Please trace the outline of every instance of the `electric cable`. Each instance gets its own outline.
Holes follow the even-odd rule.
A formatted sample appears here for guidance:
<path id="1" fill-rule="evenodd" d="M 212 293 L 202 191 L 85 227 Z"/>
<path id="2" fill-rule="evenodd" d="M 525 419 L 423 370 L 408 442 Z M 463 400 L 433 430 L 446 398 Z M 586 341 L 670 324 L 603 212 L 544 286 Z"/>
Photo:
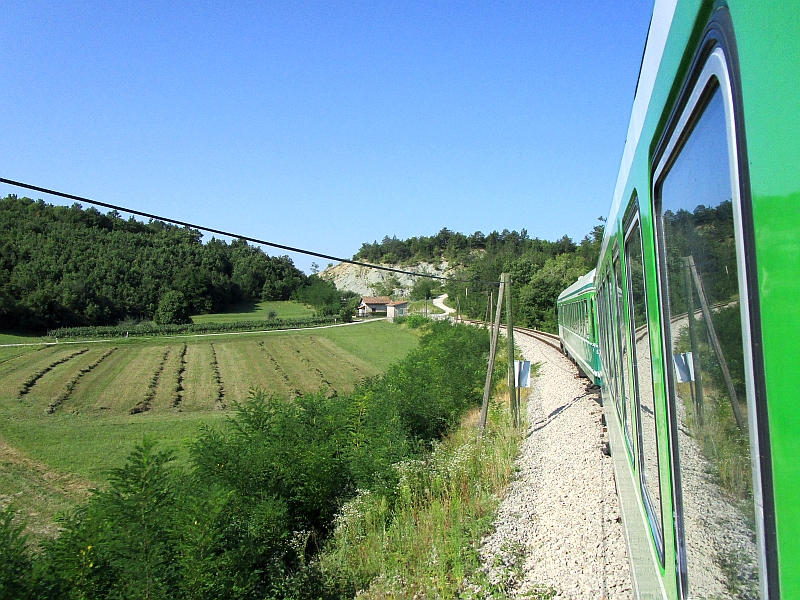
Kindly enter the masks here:
<path id="1" fill-rule="evenodd" d="M 440 280 L 467 283 L 500 284 L 499 282 L 466 280 L 459 279 L 425 273 L 420 273 L 352 260 L 280 244 L 194 224 L 112 204 L 46 188 L 4 178 L 0 178 L 0 182 L 10 185 L 55 196 L 106 208 L 179 226 L 203 231 L 236 239 L 240 239 L 257 244 L 271 247 L 333 261 L 345 263 L 394 273 Z"/>

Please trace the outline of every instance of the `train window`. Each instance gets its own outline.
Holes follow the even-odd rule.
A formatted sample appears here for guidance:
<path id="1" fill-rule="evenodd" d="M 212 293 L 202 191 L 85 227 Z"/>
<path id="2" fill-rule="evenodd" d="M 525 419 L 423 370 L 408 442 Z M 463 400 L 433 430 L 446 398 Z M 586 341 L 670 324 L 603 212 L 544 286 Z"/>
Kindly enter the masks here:
<path id="1" fill-rule="evenodd" d="M 658 451 L 649 326 L 647 314 L 641 229 L 638 214 L 629 227 L 625 243 L 627 273 L 629 317 L 632 326 L 630 339 L 633 375 L 633 393 L 635 401 L 638 432 L 640 475 L 642 494 L 658 552 L 662 565 L 664 560 L 663 543 L 663 521 L 660 485 Z"/>
<path id="2" fill-rule="evenodd" d="M 687 598 L 756 598 L 762 585 L 758 545 L 763 543 L 760 483 L 746 279 L 731 97 L 723 49 L 712 51 L 656 170 L 655 203 L 664 322 L 670 324 L 665 333 L 665 355 L 670 406 L 672 446 L 677 449 L 673 460 L 679 467 L 675 475 L 680 551 L 681 586 Z"/>
<path id="3" fill-rule="evenodd" d="M 616 350 L 616 344 L 613 343 L 613 328 L 612 307 L 614 306 L 611 300 L 611 278 L 610 271 L 605 274 L 603 285 L 603 298 L 604 310 L 602 311 L 604 326 L 604 344 L 606 352 L 606 358 L 607 362 L 605 371 L 608 375 L 608 386 L 614 399 L 615 404 L 620 420 L 622 419 L 622 409 L 619 396 L 618 387 L 618 379 L 617 370 L 618 358 Z"/>
<path id="4" fill-rule="evenodd" d="M 619 360 L 618 369 L 619 380 L 618 385 L 619 396 L 623 414 L 623 427 L 631 458 L 633 459 L 633 440 L 631 432 L 631 409 L 628 391 L 629 377 L 629 347 L 624 310 L 620 258 L 618 252 L 613 259 L 614 283 L 614 307 L 613 311 L 616 321 L 615 340 L 618 351 Z"/>

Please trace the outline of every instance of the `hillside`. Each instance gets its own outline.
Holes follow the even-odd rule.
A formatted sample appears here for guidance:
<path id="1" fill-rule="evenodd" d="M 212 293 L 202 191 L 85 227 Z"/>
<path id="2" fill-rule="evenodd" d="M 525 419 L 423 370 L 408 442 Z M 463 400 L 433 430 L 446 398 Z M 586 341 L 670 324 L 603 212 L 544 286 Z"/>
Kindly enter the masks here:
<path id="1" fill-rule="evenodd" d="M 444 284 L 442 291 L 447 292 L 453 306 L 459 306 L 463 315 L 474 318 L 483 318 L 486 312 L 489 291 L 493 291 L 496 299 L 497 283 L 502 272 L 511 273 L 514 319 L 520 325 L 553 331 L 557 328 L 555 303 L 560 292 L 596 265 L 603 236 L 602 221 L 578 243 L 566 236 L 554 241 L 530 238 L 526 230 L 483 233 L 479 231 L 469 235 L 443 229 L 433 236 L 412 237 L 405 240 L 387 236 L 380 242 L 364 243 L 353 259 L 382 266 L 446 276 L 452 279 Z M 363 295 L 390 295 L 401 297 L 410 295 L 414 284 L 423 279 L 354 265 L 341 264 L 327 268 L 320 276 L 339 287 Z M 419 296 L 421 283 L 415 293 Z"/>
<path id="2" fill-rule="evenodd" d="M 334 284 L 337 289 L 350 291 L 360 295 L 386 295 L 402 297 L 409 296 L 414 285 L 419 278 L 407 275 L 374 269 L 346 263 L 341 263 L 334 266 L 330 266 L 319 274 L 321 278 Z M 429 262 L 420 262 L 411 266 L 399 264 L 383 264 L 387 267 L 441 276 L 450 276 L 454 271 L 445 259 L 437 263 Z"/>
<path id="3" fill-rule="evenodd" d="M 84 209 L 79 205 L 57 206 L 12 195 L 0 199 L 0 330 L 39 333 L 59 327 L 113 325 L 121 321 L 155 320 L 160 323 L 186 323 L 190 314 L 221 312 L 243 301 L 284 301 L 292 298 L 313 306 L 319 314 L 339 313 L 341 296 L 332 286 L 299 271 L 288 256 L 270 256 L 243 240 L 228 242 L 212 238 L 204 243 L 199 231 L 152 220 L 147 223 L 123 218 L 115 212 L 104 214 L 93 208 Z"/>

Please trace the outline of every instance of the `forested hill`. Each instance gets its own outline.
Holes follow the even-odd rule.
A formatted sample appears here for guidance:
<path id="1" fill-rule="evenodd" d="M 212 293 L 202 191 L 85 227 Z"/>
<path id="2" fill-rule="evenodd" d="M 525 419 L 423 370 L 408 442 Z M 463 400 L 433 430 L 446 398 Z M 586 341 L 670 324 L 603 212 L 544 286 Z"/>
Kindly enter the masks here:
<path id="1" fill-rule="evenodd" d="M 242 240 L 227 243 L 213 238 L 206 244 L 201 243 L 201 232 L 154 221 L 147 223 L 121 218 L 118 213 L 103 214 L 93 208 L 84 210 L 77 204 L 70 207 L 56 206 L 12 195 L 0 200 L 0 328 L 4 330 L 39 331 L 60 326 L 113 324 L 125 319 L 151 319 L 167 291 L 173 298 L 181 296 L 192 313 L 221 311 L 237 301 L 248 299 L 285 300 L 308 281 L 287 257 L 271 257 Z"/>
<path id="2" fill-rule="evenodd" d="M 599 223 L 578 244 L 567 236 L 555 241 L 530 238 L 526 231 L 494 231 L 485 235 L 481 231 L 468 235 L 443 229 L 434 236 L 413 237 L 406 240 L 384 237 L 381 242 L 364 243 L 354 259 L 377 263 L 387 263 L 412 266 L 420 262 L 436 262 L 444 258 L 454 270 L 453 277 L 467 282 L 447 282 L 442 290 L 430 279 L 418 280 L 411 297 L 423 297 L 427 294 L 444 291 L 450 296 L 453 306 L 458 305 L 464 315 L 476 318 L 484 318 L 488 299 L 488 290 L 498 288 L 484 282 L 499 280 L 501 272 L 509 272 L 512 277 L 513 308 L 516 322 L 521 325 L 556 331 L 555 303 L 560 292 L 596 265 L 603 236 L 603 224 Z"/>

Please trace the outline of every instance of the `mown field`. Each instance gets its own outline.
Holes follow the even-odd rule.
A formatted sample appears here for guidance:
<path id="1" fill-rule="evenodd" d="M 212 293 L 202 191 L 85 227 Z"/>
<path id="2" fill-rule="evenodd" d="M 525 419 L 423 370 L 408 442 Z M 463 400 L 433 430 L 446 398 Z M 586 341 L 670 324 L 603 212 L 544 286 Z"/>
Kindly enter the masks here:
<path id="1" fill-rule="evenodd" d="M 314 309 L 299 302 L 291 301 L 264 301 L 260 302 L 248 301 L 234 306 L 228 311 L 223 313 L 192 315 L 193 323 L 206 323 L 210 322 L 223 323 L 241 321 L 250 319 L 259 320 L 267 319 L 274 310 L 278 319 L 290 319 L 310 317 L 314 315 Z"/>
<path id="2" fill-rule="evenodd" d="M 330 395 L 350 391 L 359 380 L 382 372 L 391 363 L 403 357 L 418 342 L 414 332 L 382 321 L 305 331 L 196 336 L 0 348 L 0 508 L 11 502 L 25 509 L 35 538 L 54 534 L 53 515 L 88 495 L 90 488 L 103 485 L 107 469 L 121 465 L 135 443 L 148 433 L 177 452 L 179 461 L 186 461 L 186 442 L 196 437 L 200 424 L 214 425 L 224 418 L 235 401 L 243 400 L 253 386 L 288 397 L 325 388 Z"/>

